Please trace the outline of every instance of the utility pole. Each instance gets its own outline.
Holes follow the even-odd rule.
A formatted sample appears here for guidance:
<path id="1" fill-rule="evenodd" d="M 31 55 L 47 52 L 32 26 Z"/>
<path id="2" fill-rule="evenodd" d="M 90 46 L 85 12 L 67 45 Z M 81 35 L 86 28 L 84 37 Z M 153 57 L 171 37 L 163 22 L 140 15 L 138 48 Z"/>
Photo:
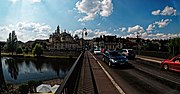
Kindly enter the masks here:
<path id="1" fill-rule="evenodd" d="M 175 38 L 173 38 L 173 56 L 175 56 L 175 48 L 174 50 L 175 46 L 174 48 L 175 44 Z"/>

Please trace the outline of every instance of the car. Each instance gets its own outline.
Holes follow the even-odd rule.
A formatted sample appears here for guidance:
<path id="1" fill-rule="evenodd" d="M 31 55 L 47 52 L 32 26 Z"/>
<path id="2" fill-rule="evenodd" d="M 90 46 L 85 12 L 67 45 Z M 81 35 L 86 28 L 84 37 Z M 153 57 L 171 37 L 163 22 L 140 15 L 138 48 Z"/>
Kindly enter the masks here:
<path id="1" fill-rule="evenodd" d="M 120 52 L 124 55 L 129 59 L 135 59 L 136 54 L 135 53 L 133 49 L 122 49 Z"/>
<path id="2" fill-rule="evenodd" d="M 167 59 L 161 62 L 161 68 L 164 70 L 172 70 L 180 72 L 180 53 L 179 55 L 172 57 L 174 58 L 168 59 Z"/>
<path id="3" fill-rule="evenodd" d="M 115 65 L 128 65 L 128 59 L 120 53 L 117 51 L 105 51 L 105 53 L 103 53 L 102 61 L 103 60 L 105 62 L 111 67 Z"/>
<path id="4" fill-rule="evenodd" d="M 101 49 L 94 49 L 94 54 L 101 54 Z"/>

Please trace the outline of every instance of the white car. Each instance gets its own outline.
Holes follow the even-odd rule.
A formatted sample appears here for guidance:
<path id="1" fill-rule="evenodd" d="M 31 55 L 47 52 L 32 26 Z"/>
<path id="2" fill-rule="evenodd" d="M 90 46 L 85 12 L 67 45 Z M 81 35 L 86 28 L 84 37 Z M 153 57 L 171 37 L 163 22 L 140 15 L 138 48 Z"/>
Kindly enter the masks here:
<path id="1" fill-rule="evenodd" d="M 127 58 L 131 59 L 129 58 L 134 59 L 135 59 L 135 55 L 136 57 L 134 50 L 132 49 L 122 49 L 121 52 L 123 54 L 126 56 L 127 56 Z"/>
<path id="2" fill-rule="evenodd" d="M 101 54 L 101 50 L 99 49 L 94 49 L 94 54 Z"/>

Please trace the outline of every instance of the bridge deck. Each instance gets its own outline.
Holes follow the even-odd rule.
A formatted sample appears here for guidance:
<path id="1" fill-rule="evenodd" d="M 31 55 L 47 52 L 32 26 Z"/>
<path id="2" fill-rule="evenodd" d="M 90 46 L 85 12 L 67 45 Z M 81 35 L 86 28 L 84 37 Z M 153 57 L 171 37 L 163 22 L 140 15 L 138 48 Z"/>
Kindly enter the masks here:
<path id="1" fill-rule="evenodd" d="M 77 92 L 77 94 L 88 94 L 86 93 L 91 94 L 119 94 L 118 90 L 115 87 L 110 80 L 106 75 L 102 69 L 98 64 L 94 58 L 93 58 L 92 54 L 89 53 L 91 52 L 86 51 L 84 54 L 83 64 L 82 66 L 80 78 L 78 85 Z"/>

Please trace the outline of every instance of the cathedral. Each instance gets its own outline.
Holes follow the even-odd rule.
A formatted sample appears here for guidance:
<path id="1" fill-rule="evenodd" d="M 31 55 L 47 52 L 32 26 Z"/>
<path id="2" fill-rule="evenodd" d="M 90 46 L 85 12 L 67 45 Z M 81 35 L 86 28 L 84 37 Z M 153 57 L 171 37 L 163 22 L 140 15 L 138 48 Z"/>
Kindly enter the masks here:
<path id="1" fill-rule="evenodd" d="M 66 30 L 62 31 L 61 31 L 59 26 L 57 26 L 57 28 L 54 33 L 50 35 L 48 46 L 48 49 L 51 50 L 75 50 L 80 48 L 80 46 L 74 39 L 71 35 L 72 34 L 67 33 Z"/>

